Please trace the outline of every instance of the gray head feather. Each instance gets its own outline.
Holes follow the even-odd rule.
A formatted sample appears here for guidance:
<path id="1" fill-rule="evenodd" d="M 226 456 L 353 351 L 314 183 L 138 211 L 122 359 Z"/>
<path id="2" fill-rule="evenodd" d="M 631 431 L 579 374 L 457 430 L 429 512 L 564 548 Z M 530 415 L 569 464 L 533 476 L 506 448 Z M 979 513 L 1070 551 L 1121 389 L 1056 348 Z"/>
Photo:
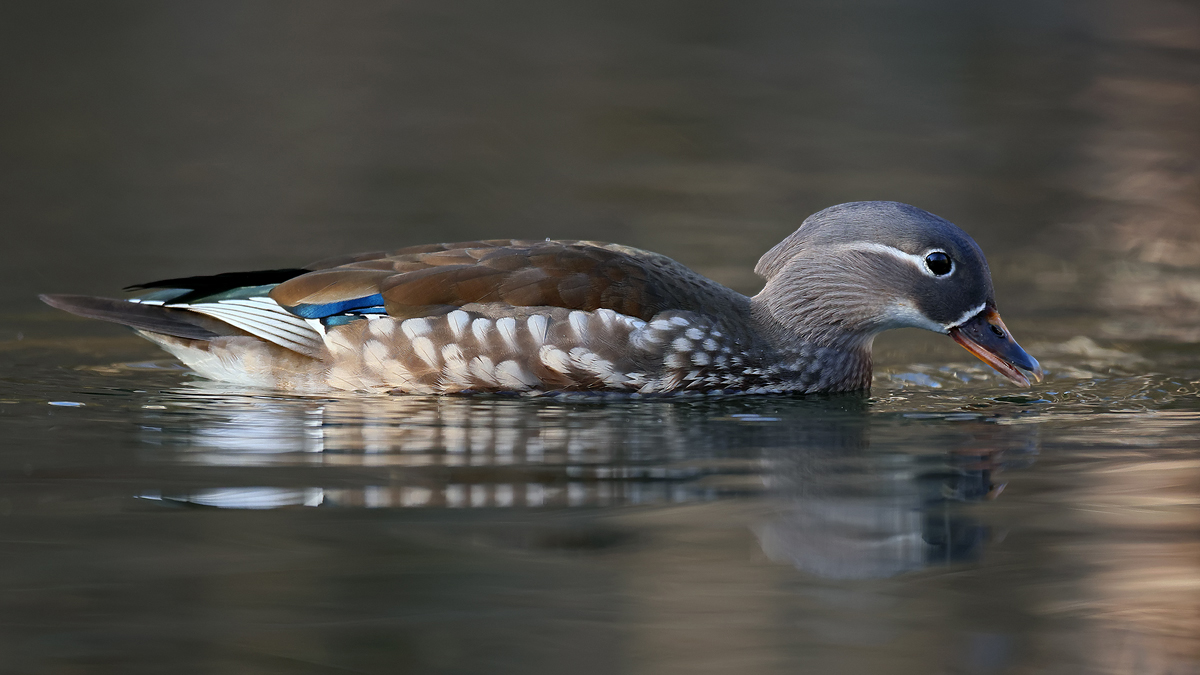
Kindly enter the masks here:
<path id="1" fill-rule="evenodd" d="M 754 270 L 768 282 L 756 300 L 790 333 L 825 342 L 866 339 L 885 329 L 910 325 L 942 332 L 965 313 L 993 300 L 990 272 L 981 250 L 971 237 L 950 222 L 918 208 L 897 202 L 854 202 L 831 207 L 808 217 L 798 230 L 764 255 Z M 930 252 L 945 252 L 955 265 L 949 274 L 936 275 L 924 263 Z"/>

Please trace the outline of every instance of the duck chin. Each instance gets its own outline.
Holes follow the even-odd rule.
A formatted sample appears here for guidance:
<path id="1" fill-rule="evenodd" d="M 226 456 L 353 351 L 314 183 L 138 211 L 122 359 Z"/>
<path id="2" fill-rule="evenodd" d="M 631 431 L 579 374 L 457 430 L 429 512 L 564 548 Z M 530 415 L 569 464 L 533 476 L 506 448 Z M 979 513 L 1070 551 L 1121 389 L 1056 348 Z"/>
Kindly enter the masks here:
<path id="1" fill-rule="evenodd" d="M 929 318 L 917 308 L 911 300 L 900 298 L 896 298 L 885 305 L 879 314 L 882 320 L 882 325 L 878 331 L 907 327 L 923 329 L 942 334 L 946 334 L 947 330 L 943 325 Z"/>

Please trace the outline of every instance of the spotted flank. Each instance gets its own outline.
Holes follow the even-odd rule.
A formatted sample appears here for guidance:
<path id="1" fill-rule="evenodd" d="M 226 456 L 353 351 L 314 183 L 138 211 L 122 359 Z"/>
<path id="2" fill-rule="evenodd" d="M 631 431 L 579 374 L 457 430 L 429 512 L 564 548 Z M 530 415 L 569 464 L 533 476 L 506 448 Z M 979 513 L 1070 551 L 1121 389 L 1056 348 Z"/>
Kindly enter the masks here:
<path id="1" fill-rule="evenodd" d="M 665 311 L 648 322 L 607 309 L 591 311 L 539 308 L 508 315 L 458 309 L 440 315 L 402 319 L 379 314 L 338 324 L 294 316 L 265 296 L 175 306 L 219 319 L 250 334 L 197 341 L 145 333 L 201 374 L 214 379 L 295 391 L 332 390 L 429 394 L 516 392 L 529 394 L 600 391 L 643 395 L 676 392 L 721 393 L 778 393 L 800 384 L 806 388 L 819 386 L 817 353 L 796 354 L 797 363 L 765 366 L 733 328 L 719 326 L 706 317 L 692 312 Z"/>
<path id="2" fill-rule="evenodd" d="M 332 388 L 348 390 L 389 391 L 432 394 L 509 391 L 529 393 L 587 391 L 622 391 L 630 393 L 661 393 L 681 389 L 718 389 L 727 386 L 715 370 L 702 368 L 719 362 L 728 363 L 733 344 L 717 342 L 720 337 L 680 316 L 647 322 L 605 309 L 589 311 L 542 308 L 547 311 L 496 317 L 460 309 L 438 316 L 401 319 L 386 317 L 331 328 L 324 338 L 333 362 L 327 381 Z M 693 341 L 683 336 L 690 331 L 700 339 Z"/>

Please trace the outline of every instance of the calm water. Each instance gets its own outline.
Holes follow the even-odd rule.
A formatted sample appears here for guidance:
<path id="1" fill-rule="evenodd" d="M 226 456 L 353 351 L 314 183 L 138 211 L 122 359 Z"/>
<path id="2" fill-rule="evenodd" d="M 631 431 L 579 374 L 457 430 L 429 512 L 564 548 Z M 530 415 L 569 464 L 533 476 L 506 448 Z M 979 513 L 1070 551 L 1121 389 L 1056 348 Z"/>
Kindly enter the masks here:
<path id="1" fill-rule="evenodd" d="M 1200 8 L 1169 0 L 984 3 L 925 0 L 911 3 L 679 3 L 333 4 L 9 3 L 0 8 L 0 221 L 6 239 L 0 341 L 0 672 L 43 673 L 1113 673 L 1200 674 Z M 121 286 L 158 277 L 299 264 L 335 253 L 433 241 L 505 236 L 602 238 L 658 250 L 749 293 L 755 259 L 817 208 L 863 197 L 909 201 L 960 223 L 988 252 L 1005 321 L 1050 375 L 1030 391 L 1014 389 L 943 336 L 906 332 L 880 338 L 872 395 L 634 401 L 399 397 L 300 398 L 203 382 L 121 328 L 78 320 L 37 305 L 35 292 L 118 293 Z"/>

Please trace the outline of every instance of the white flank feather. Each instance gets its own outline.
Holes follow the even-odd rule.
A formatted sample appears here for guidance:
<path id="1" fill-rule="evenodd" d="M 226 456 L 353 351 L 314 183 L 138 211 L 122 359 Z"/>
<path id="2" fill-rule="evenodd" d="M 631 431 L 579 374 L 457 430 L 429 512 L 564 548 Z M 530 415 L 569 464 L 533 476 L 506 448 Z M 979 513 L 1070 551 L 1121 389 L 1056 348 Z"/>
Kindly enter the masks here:
<path id="1" fill-rule="evenodd" d="M 470 317 L 468 313 L 462 310 L 454 310 L 447 315 L 447 321 L 456 340 L 462 338 L 464 331 L 470 322 Z"/>
<path id="2" fill-rule="evenodd" d="M 496 321 L 496 327 L 509 349 L 515 352 L 519 351 L 516 339 L 516 320 L 511 317 L 504 317 Z"/>
<path id="3" fill-rule="evenodd" d="M 547 336 L 548 322 L 546 317 L 541 315 L 530 315 L 526 322 L 527 328 L 534 341 L 535 345 L 539 347 L 544 344 Z"/>

